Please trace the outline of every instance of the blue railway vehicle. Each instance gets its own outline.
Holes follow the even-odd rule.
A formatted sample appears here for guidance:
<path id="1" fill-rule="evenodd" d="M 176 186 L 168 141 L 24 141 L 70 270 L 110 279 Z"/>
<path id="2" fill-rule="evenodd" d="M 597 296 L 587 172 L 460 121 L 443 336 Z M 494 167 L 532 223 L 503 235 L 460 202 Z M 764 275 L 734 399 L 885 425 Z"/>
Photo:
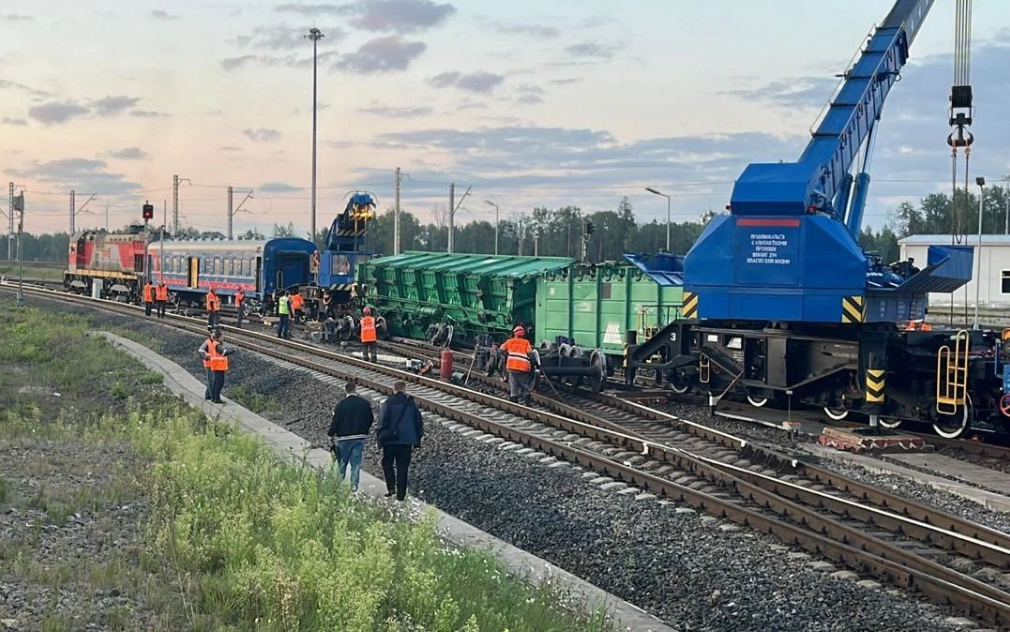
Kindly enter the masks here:
<path id="1" fill-rule="evenodd" d="M 854 410 L 869 417 L 871 424 L 894 428 L 905 422 L 930 422 L 938 435 L 958 437 L 970 428 L 1001 431 L 1010 428 L 1010 331 L 906 330 L 907 323 L 923 320 L 929 292 L 952 293 L 972 278 L 973 249 L 966 246 L 932 246 L 920 270 L 911 260 L 889 264 L 862 250 L 858 243 L 870 179 L 868 172 L 884 102 L 895 85 L 933 0 L 897 0 L 845 73 L 801 157 L 794 163 L 750 164 L 736 181 L 727 214 L 714 218 L 685 257 L 683 315 L 645 343 L 629 347 L 629 370 L 648 369 L 663 373 L 673 384 L 693 386 L 709 393 L 713 402 L 733 391 L 760 407 L 770 401 L 817 406 L 836 421 Z M 963 127 L 971 123 L 971 86 L 961 85 L 952 87 L 949 124 L 957 130 L 947 141 L 956 149 L 971 143 Z M 968 20 L 959 4 L 959 20 Z"/>
<path id="2" fill-rule="evenodd" d="M 312 259 L 317 247 L 310 241 L 302 238 L 285 237 L 261 240 L 169 240 L 151 243 L 148 250 L 153 281 L 163 279 L 169 289 L 181 302 L 202 306 L 208 289 L 213 288 L 223 301 L 231 303 L 237 290 L 242 288 L 251 304 L 264 302 L 265 298 L 278 291 L 301 288 L 313 285 Z"/>
<path id="3" fill-rule="evenodd" d="M 356 278 L 358 267 L 370 260 L 374 253 L 364 249 L 369 221 L 374 220 L 377 203 L 375 196 L 367 192 L 355 192 L 349 198 L 344 211 L 335 217 L 328 232 L 325 249 L 319 256 L 318 264 L 318 284 L 321 288 L 328 289 L 336 304 L 347 304 L 365 293 L 357 291 Z"/>

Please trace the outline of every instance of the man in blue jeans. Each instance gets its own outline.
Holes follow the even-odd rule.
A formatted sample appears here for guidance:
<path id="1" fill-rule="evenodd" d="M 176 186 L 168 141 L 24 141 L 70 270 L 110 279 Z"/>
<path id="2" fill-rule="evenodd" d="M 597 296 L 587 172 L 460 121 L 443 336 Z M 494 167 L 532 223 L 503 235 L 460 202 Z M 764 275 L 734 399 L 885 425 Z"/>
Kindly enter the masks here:
<path id="1" fill-rule="evenodd" d="M 367 400 L 355 394 L 356 386 L 353 382 L 348 382 L 345 387 L 346 396 L 336 405 L 327 434 L 336 445 L 338 471 L 341 481 L 345 479 L 347 466 L 350 465 L 352 490 L 357 491 L 360 478 L 360 469 L 363 457 L 364 444 L 374 420 L 371 404 Z"/>

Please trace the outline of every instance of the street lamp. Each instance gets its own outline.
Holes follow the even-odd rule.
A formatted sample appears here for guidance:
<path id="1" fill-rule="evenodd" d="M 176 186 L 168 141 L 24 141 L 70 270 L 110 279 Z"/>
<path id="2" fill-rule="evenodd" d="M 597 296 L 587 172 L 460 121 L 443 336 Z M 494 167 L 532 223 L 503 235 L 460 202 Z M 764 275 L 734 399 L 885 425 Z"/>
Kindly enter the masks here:
<path id="1" fill-rule="evenodd" d="M 316 157 L 317 107 L 317 46 L 318 42 L 324 35 L 318 28 L 311 28 L 307 37 L 313 41 L 313 93 L 312 116 L 312 163 L 311 186 L 311 229 L 312 241 L 315 242 L 316 238 Z"/>
<path id="2" fill-rule="evenodd" d="M 975 304 L 973 329 L 979 329 L 979 308 L 980 286 L 982 281 L 981 274 L 982 248 L 982 216 L 983 210 L 985 181 L 984 177 L 980 176 L 976 178 L 976 183 L 980 188 L 978 230 L 978 265 L 976 268 L 976 299 Z"/>
<path id="3" fill-rule="evenodd" d="M 650 187 L 646 187 L 646 191 L 667 198 L 668 214 L 667 228 L 666 249 L 667 253 L 671 252 L 671 210 L 670 204 L 671 200 L 670 196 Z"/>
<path id="4" fill-rule="evenodd" d="M 486 203 L 494 207 L 496 212 L 495 215 L 495 245 L 494 254 L 497 255 L 499 254 L 499 206 L 493 202 L 489 200 L 485 200 Z"/>

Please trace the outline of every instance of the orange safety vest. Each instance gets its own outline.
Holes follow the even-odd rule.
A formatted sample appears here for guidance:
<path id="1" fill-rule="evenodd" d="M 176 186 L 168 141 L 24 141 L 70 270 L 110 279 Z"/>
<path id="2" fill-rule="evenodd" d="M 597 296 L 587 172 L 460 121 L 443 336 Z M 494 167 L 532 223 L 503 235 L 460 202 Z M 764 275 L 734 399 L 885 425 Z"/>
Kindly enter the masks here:
<path id="1" fill-rule="evenodd" d="M 508 354 L 506 364 L 506 370 L 527 373 L 531 372 L 532 366 L 528 356 L 532 349 L 532 345 L 528 340 L 517 337 L 513 337 L 501 345 L 501 349 L 505 350 Z"/>
<path id="2" fill-rule="evenodd" d="M 304 300 L 301 295 L 296 293 L 291 298 L 291 305 L 294 310 L 299 310 L 303 308 Z"/>
<path id="3" fill-rule="evenodd" d="M 213 339 L 209 337 L 206 342 L 207 342 L 207 357 L 203 361 L 203 366 L 208 369 L 211 368 L 211 350 L 216 342 Z"/>
<path id="4" fill-rule="evenodd" d="M 920 324 L 915 321 L 910 321 L 906 329 L 908 331 L 916 330 L 927 331 L 932 331 L 932 327 L 929 323 L 923 322 Z"/>
<path id="5" fill-rule="evenodd" d="M 215 372 L 227 372 L 229 369 L 229 361 L 227 357 L 219 352 L 218 349 L 220 343 L 216 341 L 212 341 L 209 347 L 210 365 L 211 370 Z"/>
<path id="6" fill-rule="evenodd" d="M 376 326 L 374 317 L 368 316 L 364 316 L 361 320 L 361 343 L 376 342 L 377 338 Z"/>
<path id="7" fill-rule="evenodd" d="M 235 302 L 236 306 L 241 306 L 242 303 L 244 299 L 244 293 L 242 290 L 238 290 L 235 295 Z"/>
<path id="8" fill-rule="evenodd" d="M 148 302 L 148 303 L 153 301 L 152 296 L 152 286 L 149 284 L 145 284 L 143 290 L 143 296 L 144 302 Z"/>
<path id="9" fill-rule="evenodd" d="M 156 300 L 161 301 L 168 301 L 168 290 L 167 286 L 159 285 L 156 289 Z"/>
<path id="10" fill-rule="evenodd" d="M 212 312 L 219 311 L 220 303 L 218 297 L 212 291 L 207 294 L 206 299 L 206 310 Z"/>

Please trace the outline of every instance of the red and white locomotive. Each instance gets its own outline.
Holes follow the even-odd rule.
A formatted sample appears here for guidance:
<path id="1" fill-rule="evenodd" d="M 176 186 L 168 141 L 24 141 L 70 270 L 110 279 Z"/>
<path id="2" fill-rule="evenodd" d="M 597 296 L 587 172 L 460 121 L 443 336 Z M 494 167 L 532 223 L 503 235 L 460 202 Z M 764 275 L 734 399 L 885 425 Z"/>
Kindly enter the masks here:
<path id="1" fill-rule="evenodd" d="M 93 294 L 97 286 L 99 297 L 131 301 L 138 297 L 144 276 L 146 238 L 143 226 L 131 226 L 129 230 L 121 233 L 109 233 L 97 231 L 85 231 L 72 236 L 69 250 L 68 267 L 65 273 L 64 284 L 69 291 L 85 294 Z"/>

